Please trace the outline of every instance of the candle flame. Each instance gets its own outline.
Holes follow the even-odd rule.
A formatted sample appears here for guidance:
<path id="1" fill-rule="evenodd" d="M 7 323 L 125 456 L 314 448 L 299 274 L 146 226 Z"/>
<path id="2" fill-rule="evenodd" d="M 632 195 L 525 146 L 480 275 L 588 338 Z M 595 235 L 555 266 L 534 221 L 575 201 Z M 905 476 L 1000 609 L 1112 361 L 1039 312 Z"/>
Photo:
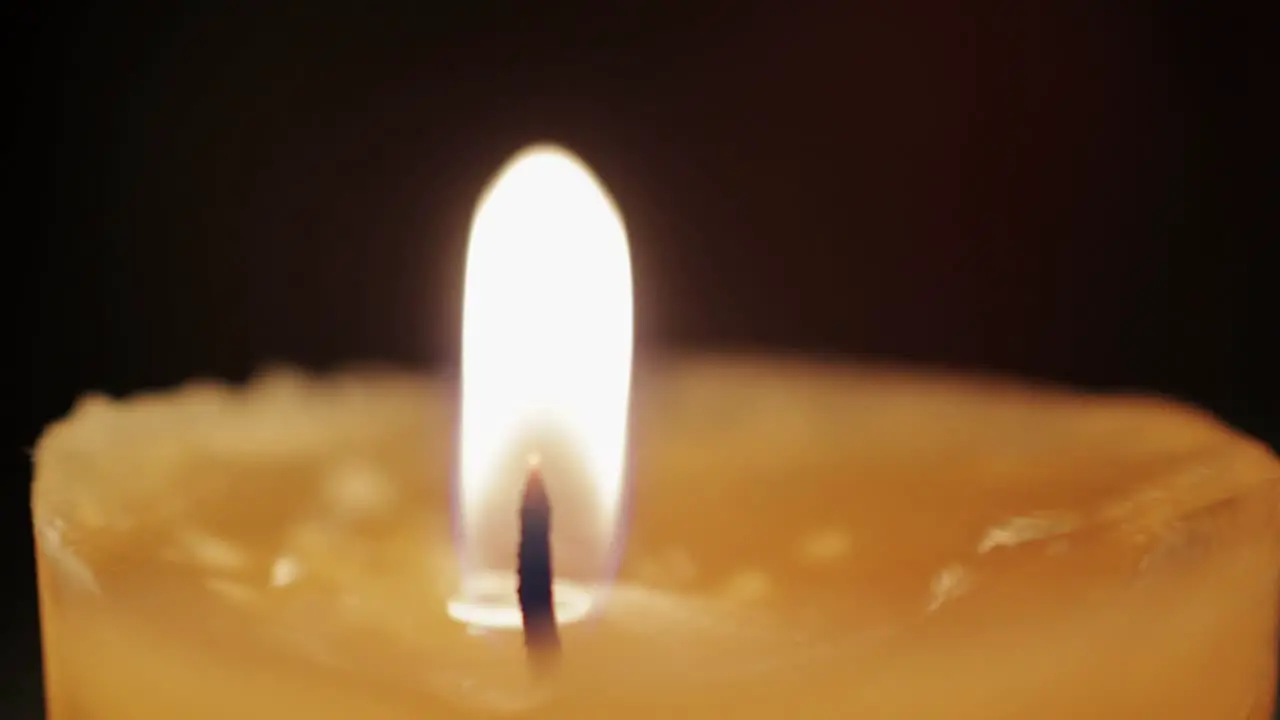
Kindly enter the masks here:
<path id="1" fill-rule="evenodd" d="M 464 571 L 474 579 L 514 560 L 518 493 L 529 467 L 538 467 L 545 476 L 555 516 L 552 544 L 558 574 L 579 572 L 585 581 L 599 580 L 620 524 L 633 341 L 632 279 L 627 237 L 621 215 L 602 184 L 577 156 L 557 146 L 539 145 L 525 149 L 507 162 L 482 194 L 472 222 L 466 266 L 462 343 L 462 395 L 458 505 Z"/>

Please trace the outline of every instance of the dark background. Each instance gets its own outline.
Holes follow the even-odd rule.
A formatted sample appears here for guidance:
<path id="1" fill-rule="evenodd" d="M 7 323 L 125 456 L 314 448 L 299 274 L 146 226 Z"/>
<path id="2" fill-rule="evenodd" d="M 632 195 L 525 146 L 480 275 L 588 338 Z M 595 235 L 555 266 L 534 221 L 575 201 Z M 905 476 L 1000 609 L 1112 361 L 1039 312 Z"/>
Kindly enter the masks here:
<path id="1" fill-rule="evenodd" d="M 204 374 L 239 378 L 269 359 L 284 359 L 319 368 L 362 357 L 440 366 L 456 355 L 465 230 L 477 191 L 503 158 L 529 140 L 558 139 L 581 153 L 609 185 L 627 217 L 636 271 L 639 347 L 741 349 L 894 359 L 1047 378 L 1084 386 L 1146 388 L 1204 404 L 1249 431 L 1271 437 L 1280 420 L 1274 328 L 1273 225 L 1263 204 L 1276 195 L 1269 24 L 1245 2 L 1140 4 L 1046 0 L 1038 2 L 740 2 L 561 3 L 469 2 L 175 4 L 156 15 L 131 4 L 47 6 L 8 27 L 20 51 L 20 131 L 12 135 L 6 265 L 21 298 L 11 334 L 32 365 L 11 392 L 17 428 L 5 456 L 5 551 L 13 609 L 6 615 L 4 699 L 19 717 L 39 705 L 38 646 L 24 448 L 86 388 L 120 393 Z"/>

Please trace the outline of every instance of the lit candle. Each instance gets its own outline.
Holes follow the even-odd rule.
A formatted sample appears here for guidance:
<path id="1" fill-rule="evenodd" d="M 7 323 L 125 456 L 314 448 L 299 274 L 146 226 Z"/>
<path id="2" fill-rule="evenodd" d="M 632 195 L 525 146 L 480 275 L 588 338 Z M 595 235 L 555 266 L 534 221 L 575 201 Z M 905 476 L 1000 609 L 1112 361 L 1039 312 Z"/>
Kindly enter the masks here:
<path id="1" fill-rule="evenodd" d="M 632 383 L 632 289 L 624 225 L 606 191 L 575 156 L 542 146 L 515 157 L 486 192 L 476 213 L 467 266 L 460 414 L 448 383 L 407 373 L 362 370 L 326 378 L 276 371 L 238 389 L 209 381 L 123 400 L 88 396 L 38 442 L 33 493 L 49 715 L 54 720 L 281 718 L 395 720 L 429 717 L 1056 718 L 1262 718 L 1270 716 L 1275 669 L 1280 463 L 1262 446 L 1193 409 L 1150 398 L 1093 396 L 972 378 L 750 358 L 692 359 L 643 368 Z"/>

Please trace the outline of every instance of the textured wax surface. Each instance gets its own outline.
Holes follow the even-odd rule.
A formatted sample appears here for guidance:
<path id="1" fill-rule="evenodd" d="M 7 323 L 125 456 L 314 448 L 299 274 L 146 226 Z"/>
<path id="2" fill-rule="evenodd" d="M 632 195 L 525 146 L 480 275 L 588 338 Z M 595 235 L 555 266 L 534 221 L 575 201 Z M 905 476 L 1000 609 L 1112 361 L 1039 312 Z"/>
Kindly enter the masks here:
<path id="1" fill-rule="evenodd" d="M 454 411 L 448 386 L 409 374 L 362 371 L 323 379 L 279 371 L 239 389 L 208 382 L 122 401 L 88 397 L 38 443 L 33 494 L 50 710 L 53 720 L 260 717 L 405 719 L 435 716 L 626 717 L 668 716 L 947 718 L 1269 718 L 1274 680 L 1279 465 L 1267 449 L 1197 411 L 1157 399 L 1083 396 L 998 382 L 779 362 L 699 360 L 640 375 L 634 389 L 627 541 L 615 589 L 599 619 L 564 628 L 562 666 L 554 684 L 531 684 L 518 635 L 471 635 L 443 613 L 458 578 L 450 522 Z"/>

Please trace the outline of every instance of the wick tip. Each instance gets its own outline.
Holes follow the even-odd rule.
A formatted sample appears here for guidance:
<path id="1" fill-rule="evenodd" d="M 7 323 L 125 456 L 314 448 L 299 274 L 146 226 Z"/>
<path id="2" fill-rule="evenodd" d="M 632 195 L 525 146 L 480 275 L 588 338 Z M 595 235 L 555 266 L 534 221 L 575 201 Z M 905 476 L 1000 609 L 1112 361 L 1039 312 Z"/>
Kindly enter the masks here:
<path id="1" fill-rule="evenodd" d="M 535 467 L 531 467 L 526 479 L 522 506 L 522 510 L 531 510 L 535 508 L 547 509 L 549 503 L 544 480 L 539 469 Z"/>

